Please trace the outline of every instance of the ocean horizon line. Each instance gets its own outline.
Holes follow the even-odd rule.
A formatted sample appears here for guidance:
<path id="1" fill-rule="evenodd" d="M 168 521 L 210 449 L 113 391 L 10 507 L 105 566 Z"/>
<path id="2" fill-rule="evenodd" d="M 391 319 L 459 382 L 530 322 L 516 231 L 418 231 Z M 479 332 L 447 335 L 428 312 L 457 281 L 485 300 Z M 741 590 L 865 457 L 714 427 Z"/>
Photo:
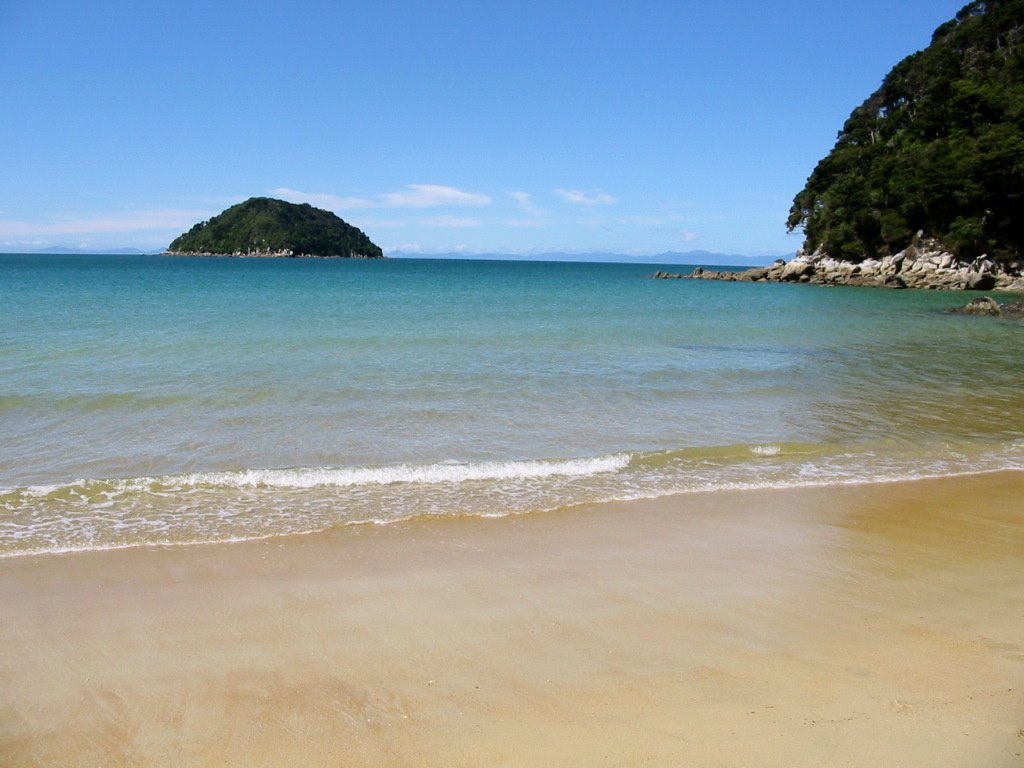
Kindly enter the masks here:
<path id="1" fill-rule="evenodd" d="M 481 261 L 595 263 L 640 264 L 675 264 L 697 266 L 751 267 L 768 265 L 778 259 L 790 259 L 794 253 L 763 255 L 745 255 L 703 250 L 633 253 L 614 251 L 569 251 L 557 250 L 533 252 L 477 251 L 412 251 L 400 249 L 384 250 L 386 258 L 405 260 Z M 53 256 L 164 256 L 167 249 L 111 248 L 83 248 L 54 246 L 35 249 L 22 249 L 0 248 L 0 255 Z"/>

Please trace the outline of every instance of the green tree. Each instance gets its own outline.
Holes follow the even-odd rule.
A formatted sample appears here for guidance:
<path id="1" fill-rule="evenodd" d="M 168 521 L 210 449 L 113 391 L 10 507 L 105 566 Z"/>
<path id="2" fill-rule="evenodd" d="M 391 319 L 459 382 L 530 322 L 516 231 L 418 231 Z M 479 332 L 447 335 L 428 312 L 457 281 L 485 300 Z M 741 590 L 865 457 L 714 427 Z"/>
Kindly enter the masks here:
<path id="1" fill-rule="evenodd" d="M 361 230 L 350 225 L 334 214 L 305 204 L 295 204 L 270 198 L 256 197 L 231 207 L 208 221 L 198 223 L 171 243 L 168 250 L 172 253 L 194 253 L 227 254 L 260 252 L 304 256 L 323 256 L 379 258 L 384 254 Z"/>
<path id="2" fill-rule="evenodd" d="M 820 250 L 853 261 L 906 248 L 919 231 L 935 239 L 964 259 L 985 253 L 1007 262 L 1019 260 L 1024 252 L 1024 53 L 1024 0 L 975 0 L 935 31 L 929 47 L 904 59 L 887 75 L 879 89 L 854 110 L 839 133 L 833 150 L 817 164 L 804 187 L 795 197 L 787 222 L 788 230 L 803 229 L 806 250 Z"/>

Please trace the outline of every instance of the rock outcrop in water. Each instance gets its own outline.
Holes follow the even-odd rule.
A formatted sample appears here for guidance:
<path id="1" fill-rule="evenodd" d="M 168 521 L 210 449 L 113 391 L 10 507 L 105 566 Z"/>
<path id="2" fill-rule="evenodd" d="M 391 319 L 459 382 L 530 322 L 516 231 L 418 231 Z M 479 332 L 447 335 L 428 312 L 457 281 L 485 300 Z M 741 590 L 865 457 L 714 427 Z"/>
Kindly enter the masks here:
<path id="1" fill-rule="evenodd" d="M 333 213 L 304 204 L 295 204 L 271 198 L 257 197 L 231 207 L 207 221 L 197 224 L 170 244 L 167 253 L 175 255 L 212 255 L 246 257 L 262 257 L 383 258 L 382 249 L 371 241 L 361 230 L 347 223 Z"/>
<path id="2" fill-rule="evenodd" d="M 734 272 L 695 269 L 691 275 L 678 275 L 687 278 L 749 282 L 785 282 L 823 285 L 954 290 L 996 290 L 1024 292 L 1024 279 L 1018 271 L 983 257 L 965 263 L 931 243 L 920 245 L 913 245 L 893 255 L 856 262 L 839 260 L 822 253 L 807 254 L 801 251 L 789 262 L 778 260 L 771 266 Z M 669 277 L 666 273 L 654 277 Z"/>
<path id="3" fill-rule="evenodd" d="M 990 317 L 999 317 L 1011 320 L 1024 320 L 1024 298 L 1005 304 L 1000 304 L 990 297 L 979 297 L 971 301 L 963 307 L 952 310 L 953 313 Z"/>

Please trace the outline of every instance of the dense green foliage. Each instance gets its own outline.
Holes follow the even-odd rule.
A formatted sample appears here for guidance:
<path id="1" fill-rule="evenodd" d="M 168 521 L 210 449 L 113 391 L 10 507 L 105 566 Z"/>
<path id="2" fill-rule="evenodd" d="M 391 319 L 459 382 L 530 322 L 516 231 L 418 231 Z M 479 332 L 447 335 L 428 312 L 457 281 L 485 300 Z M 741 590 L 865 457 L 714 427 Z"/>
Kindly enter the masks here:
<path id="1" fill-rule="evenodd" d="M 378 258 L 383 256 L 382 250 L 359 229 L 348 224 L 334 214 L 305 204 L 295 204 L 270 198 L 256 197 L 231 207 L 208 221 L 197 224 L 172 242 L 168 250 L 173 253 L 245 254 L 250 253 L 303 256 L 328 256 Z"/>
<path id="2" fill-rule="evenodd" d="M 929 47 L 902 60 L 886 77 L 880 88 L 850 114 L 831 153 L 817 164 L 804 189 L 797 194 L 787 223 L 790 231 L 802 226 L 807 252 L 819 249 L 835 257 L 854 261 L 896 252 L 911 244 L 919 231 L 965 260 L 984 253 L 1005 263 L 1018 262 L 1024 250 L 1024 0 L 975 0 L 935 31 Z"/>

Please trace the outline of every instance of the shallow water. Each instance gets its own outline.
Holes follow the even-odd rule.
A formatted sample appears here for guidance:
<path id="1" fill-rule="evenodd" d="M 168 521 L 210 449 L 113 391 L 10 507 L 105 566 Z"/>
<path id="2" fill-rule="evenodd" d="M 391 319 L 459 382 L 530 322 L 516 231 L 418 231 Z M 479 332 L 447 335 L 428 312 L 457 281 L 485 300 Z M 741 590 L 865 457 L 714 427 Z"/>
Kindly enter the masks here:
<path id="1" fill-rule="evenodd" d="M 1024 467 L 1023 324 L 945 314 L 966 300 L 962 294 L 647 279 L 656 265 L 542 264 L 525 262 L 252 260 L 154 257 L 0 255 L 0 554 L 169 542 L 225 540 L 430 515 L 522 513 L 585 502 L 718 488 L 859 482 Z"/>

